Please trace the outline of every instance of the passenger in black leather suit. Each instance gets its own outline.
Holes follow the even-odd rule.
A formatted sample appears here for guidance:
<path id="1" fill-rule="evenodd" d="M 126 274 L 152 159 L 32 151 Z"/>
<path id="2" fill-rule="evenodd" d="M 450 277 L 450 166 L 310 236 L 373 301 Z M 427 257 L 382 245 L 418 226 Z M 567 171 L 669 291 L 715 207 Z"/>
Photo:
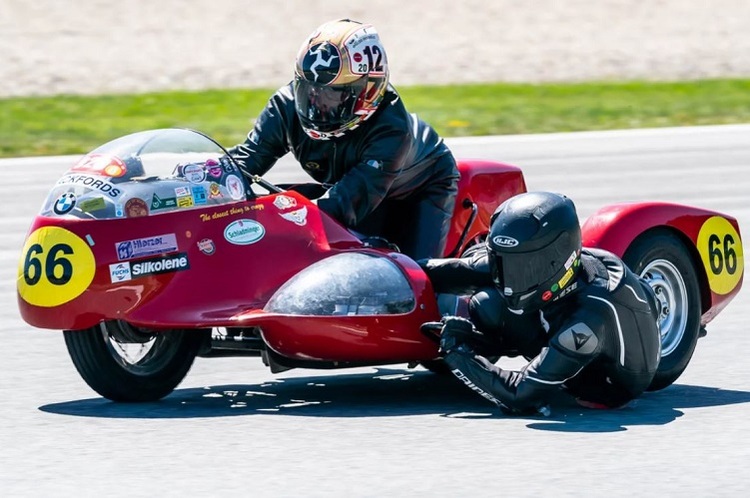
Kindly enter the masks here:
<path id="1" fill-rule="evenodd" d="M 482 289 L 471 298 L 471 320 L 450 316 L 443 319 L 440 347 L 453 374 L 477 393 L 511 413 L 534 412 L 546 406 L 553 391 L 565 388 L 584 406 L 604 408 L 620 407 L 642 394 L 652 381 L 660 359 L 660 340 L 656 297 L 648 284 L 634 273 L 614 254 L 598 249 L 582 248 L 580 226 L 573 203 L 566 196 L 543 192 L 533 192 L 513 197 L 501 205 L 493 215 L 486 245 L 467 258 L 420 261 L 438 291 L 449 292 Z M 531 360 L 519 371 L 503 370 L 486 359 L 491 353 L 522 354 Z"/>
<path id="2" fill-rule="evenodd" d="M 231 155 L 247 173 L 264 175 L 282 155 L 291 152 L 310 176 L 318 182 L 332 185 L 325 195 L 316 201 L 320 208 L 346 226 L 364 235 L 384 237 L 397 244 L 403 252 L 415 259 L 442 256 L 454 206 L 459 175 L 454 158 L 440 136 L 426 123 L 407 111 L 395 89 L 388 84 L 388 63 L 379 37 L 373 26 L 344 19 L 323 24 L 303 44 L 297 57 L 294 80 L 273 95 L 244 142 L 228 150 Z"/>

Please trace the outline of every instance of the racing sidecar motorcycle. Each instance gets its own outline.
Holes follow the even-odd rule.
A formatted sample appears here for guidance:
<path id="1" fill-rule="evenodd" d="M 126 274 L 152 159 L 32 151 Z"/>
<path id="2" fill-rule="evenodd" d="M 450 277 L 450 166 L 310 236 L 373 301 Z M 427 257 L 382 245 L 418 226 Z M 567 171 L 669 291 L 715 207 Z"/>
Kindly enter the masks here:
<path id="1" fill-rule="evenodd" d="M 93 390 L 112 401 L 155 401 L 169 394 L 185 377 L 196 356 L 260 356 L 273 372 L 296 367 L 331 368 L 401 363 L 434 365 L 440 361 L 436 344 L 419 331 L 422 323 L 438 320 L 441 314 L 432 286 L 419 265 L 387 244 L 359 237 L 316 208 L 310 185 L 279 187 L 257 177 L 245 178 L 220 145 L 198 132 L 181 129 L 162 129 L 127 135 L 93 150 L 70 168 L 51 189 L 25 240 L 18 269 L 18 301 L 22 318 L 34 327 L 63 330 L 67 349 L 78 372 Z M 685 370 L 704 326 L 731 301 L 741 287 L 744 265 L 739 226 L 733 217 L 694 207 L 666 203 L 650 202 L 605 206 L 583 224 L 584 244 L 613 251 L 649 280 L 661 303 L 662 362 L 652 389 L 667 387 Z M 522 173 L 517 167 L 486 161 L 461 161 L 459 195 L 447 242 L 447 255 L 457 255 L 484 239 L 492 212 L 504 199 L 527 190 Z"/>

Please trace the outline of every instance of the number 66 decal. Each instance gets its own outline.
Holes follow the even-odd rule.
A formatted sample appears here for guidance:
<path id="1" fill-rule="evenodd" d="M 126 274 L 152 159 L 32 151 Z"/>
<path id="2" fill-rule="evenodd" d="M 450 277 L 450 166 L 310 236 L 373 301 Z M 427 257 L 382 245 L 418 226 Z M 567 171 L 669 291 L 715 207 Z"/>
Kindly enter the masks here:
<path id="1" fill-rule="evenodd" d="M 86 242 L 75 234 L 61 227 L 44 227 L 36 230 L 28 237 L 24 246 L 18 268 L 17 286 L 20 297 L 30 304 L 43 307 L 54 307 L 73 300 L 86 290 L 93 279 L 96 268 L 94 256 Z"/>
<path id="2" fill-rule="evenodd" d="M 724 217 L 714 216 L 705 221 L 699 232 L 697 243 L 700 255 L 708 277 L 710 287 L 713 292 L 723 295 L 732 291 L 741 280 L 744 268 L 744 261 L 742 243 L 739 235 L 735 228 Z"/>

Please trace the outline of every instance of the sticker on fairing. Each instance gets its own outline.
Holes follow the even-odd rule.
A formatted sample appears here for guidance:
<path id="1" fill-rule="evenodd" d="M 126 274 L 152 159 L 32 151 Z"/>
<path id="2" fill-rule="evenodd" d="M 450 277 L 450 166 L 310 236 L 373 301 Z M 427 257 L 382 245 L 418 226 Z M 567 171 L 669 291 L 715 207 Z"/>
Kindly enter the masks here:
<path id="1" fill-rule="evenodd" d="M 96 270 L 95 258 L 88 244 L 76 234 L 60 227 L 42 227 L 34 231 L 27 239 L 22 251 L 22 258 L 19 264 L 17 278 L 17 286 L 20 297 L 30 304 L 42 307 L 55 307 L 75 299 L 87 289 L 93 280 Z"/>
<path id="2" fill-rule="evenodd" d="M 57 181 L 57 185 L 66 185 L 83 186 L 88 188 L 97 190 L 107 195 L 112 198 L 118 198 L 122 192 L 113 184 L 98 177 L 85 174 L 66 174 Z"/>
<path id="3" fill-rule="evenodd" d="M 265 229 L 263 225 L 253 220 L 247 219 L 241 219 L 234 221 L 227 225 L 224 231 L 224 236 L 226 240 L 232 244 L 239 245 L 247 245 L 256 243 L 264 237 L 265 233 Z"/>
<path id="4" fill-rule="evenodd" d="M 119 260 L 125 260 L 157 254 L 176 251 L 178 247 L 175 233 L 169 233 L 161 235 L 123 241 L 115 243 L 116 252 Z"/>
<path id="5" fill-rule="evenodd" d="M 386 56 L 378 35 L 374 27 L 370 26 L 365 26 L 352 33 L 344 43 L 347 49 L 351 71 L 354 74 L 362 75 L 367 74 L 376 75 L 385 74 Z"/>
<path id="6" fill-rule="evenodd" d="M 205 168 L 201 165 L 197 164 L 189 164 L 184 166 L 183 170 L 183 174 L 187 180 L 191 183 L 199 183 L 203 182 L 206 178 L 206 172 Z"/>
<path id="7" fill-rule="evenodd" d="M 697 245 L 708 279 L 711 290 L 716 294 L 725 295 L 734 290 L 741 281 L 744 269 L 744 260 L 742 244 L 738 232 L 728 220 L 720 216 L 713 216 L 705 221 L 700 230 L 697 240 Z"/>
<path id="8" fill-rule="evenodd" d="M 307 209 L 304 205 L 303 207 L 297 210 L 288 212 L 279 213 L 281 217 L 285 219 L 294 223 L 299 226 L 303 226 L 306 225 Z"/>
<path id="9" fill-rule="evenodd" d="M 296 199 L 292 197 L 287 196 L 283 195 L 278 195 L 273 202 L 274 206 L 281 210 L 287 209 L 293 207 L 297 205 Z"/>
<path id="10" fill-rule="evenodd" d="M 237 176 L 233 175 L 228 175 L 225 180 L 227 189 L 231 198 L 235 200 L 240 200 L 244 198 L 245 194 L 244 187 L 241 180 Z"/>

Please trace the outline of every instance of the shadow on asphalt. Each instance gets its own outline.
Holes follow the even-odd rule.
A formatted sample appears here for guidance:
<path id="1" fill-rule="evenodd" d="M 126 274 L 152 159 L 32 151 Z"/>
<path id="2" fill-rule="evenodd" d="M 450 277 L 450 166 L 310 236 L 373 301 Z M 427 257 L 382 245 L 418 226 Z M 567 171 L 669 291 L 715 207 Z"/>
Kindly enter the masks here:
<path id="1" fill-rule="evenodd" d="M 421 371 L 379 368 L 375 373 L 284 378 L 257 385 L 226 385 L 179 389 L 157 403 L 115 403 L 101 398 L 77 400 L 40 406 L 40 411 L 73 416 L 112 418 L 181 418 L 274 415 L 320 417 L 365 417 L 429 415 L 482 420 L 508 417 L 450 376 L 443 376 Z M 580 407 L 567 395 L 561 394 L 551 402 L 551 416 L 524 416 L 530 429 L 566 432 L 610 432 L 626 430 L 628 426 L 667 424 L 682 416 L 681 409 L 722 406 L 750 402 L 750 392 L 689 385 L 674 385 L 659 392 L 647 393 L 626 407 L 618 410 L 591 410 Z"/>

